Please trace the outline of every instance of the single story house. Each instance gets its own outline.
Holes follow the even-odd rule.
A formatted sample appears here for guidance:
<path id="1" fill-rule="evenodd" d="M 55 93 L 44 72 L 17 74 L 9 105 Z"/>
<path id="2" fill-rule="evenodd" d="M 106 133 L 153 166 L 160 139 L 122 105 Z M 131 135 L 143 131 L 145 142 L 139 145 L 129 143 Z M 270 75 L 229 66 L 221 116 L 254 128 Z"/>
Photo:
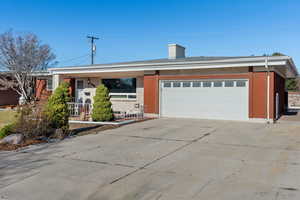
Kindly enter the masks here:
<path id="1" fill-rule="evenodd" d="M 2 90 L 0 88 L 0 108 L 4 108 L 17 106 L 19 101 L 19 94 L 13 90 L 12 89 L 8 89 Z"/>
<path id="2" fill-rule="evenodd" d="M 256 56 L 234 57 L 185 57 L 185 48 L 177 44 L 169 44 L 168 49 L 169 58 L 163 59 L 93 65 L 50 68 L 48 78 L 44 80 L 43 87 L 49 90 L 55 89 L 62 81 L 70 82 L 70 93 L 75 103 L 92 104 L 96 88 L 101 83 L 105 84 L 109 90 L 114 111 L 131 113 L 138 112 L 143 112 L 146 116 L 155 117 L 193 118 L 210 119 L 237 120 L 262 120 L 273 121 L 280 117 L 284 110 L 286 104 L 285 99 L 285 79 L 289 77 L 296 77 L 298 73 L 292 58 L 288 56 Z M 38 95 L 43 93 L 37 91 Z"/>
<path id="3" fill-rule="evenodd" d="M 19 99 L 20 95 L 15 91 L 14 90 L 5 88 L 3 84 L 2 86 L 0 83 L 0 108 L 13 107 L 19 104 Z M 0 73 L 0 77 L 5 78 L 9 77 L 6 72 L 1 71 Z"/>

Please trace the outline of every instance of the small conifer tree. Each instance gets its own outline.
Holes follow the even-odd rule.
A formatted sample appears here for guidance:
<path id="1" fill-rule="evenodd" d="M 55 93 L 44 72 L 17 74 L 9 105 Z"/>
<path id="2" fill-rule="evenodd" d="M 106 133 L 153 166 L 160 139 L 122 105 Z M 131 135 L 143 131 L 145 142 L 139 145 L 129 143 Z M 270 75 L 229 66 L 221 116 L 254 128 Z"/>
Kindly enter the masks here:
<path id="1" fill-rule="evenodd" d="M 68 104 L 66 103 L 70 100 L 69 93 L 69 88 L 68 90 L 69 84 L 65 82 L 63 83 L 62 83 L 55 89 L 54 93 L 50 96 L 46 105 L 45 112 L 45 114 L 51 128 L 60 129 L 61 129 L 65 132 L 67 132 L 69 128 L 68 120 L 69 116 Z"/>
<path id="2" fill-rule="evenodd" d="M 94 100 L 92 113 L 92 117 L 93 121 L 109 121 L 113 120 L 113 114 L 112 105 L 110 101 L 109 92 L 107 88 L 102 84 L 101 84 L 97 87 L 96 91 L 96 95 L 94 96 Z"/>

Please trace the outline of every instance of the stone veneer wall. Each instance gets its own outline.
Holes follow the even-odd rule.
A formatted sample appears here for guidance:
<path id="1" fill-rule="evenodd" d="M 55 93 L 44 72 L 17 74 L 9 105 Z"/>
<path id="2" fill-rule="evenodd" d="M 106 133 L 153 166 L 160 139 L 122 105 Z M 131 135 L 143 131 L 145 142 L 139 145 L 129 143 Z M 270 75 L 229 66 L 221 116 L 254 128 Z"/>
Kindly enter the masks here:
<path id="1" fill-rule="evenodd" d="M 115 100 L 111 99 L 112 105 L 114 111 L 118 111 L 130 113 L 135 113 L 141 111 L 142 108 L 144 103 L 144 86 L 143 77 L 137 77 L 137 85 L 136 92 L 137 98 L 132 100 Z"/>
<path id="2" fill-rule="evenodd" d="M 288 92 L 288 108 L 300 108 L 300 92 Z"/>

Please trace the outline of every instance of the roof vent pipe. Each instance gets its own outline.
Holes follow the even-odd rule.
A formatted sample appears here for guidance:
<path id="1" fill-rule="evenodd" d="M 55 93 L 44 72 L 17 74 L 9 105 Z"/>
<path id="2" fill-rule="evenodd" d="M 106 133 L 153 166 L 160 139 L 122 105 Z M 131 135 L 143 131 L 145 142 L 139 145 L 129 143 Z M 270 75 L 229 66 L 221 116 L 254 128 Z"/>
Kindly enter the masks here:
<path id="1" fill-rule="evenodd" d="M 168 47 L 168 54 L 169 54 L 168 58 L 170 59 L 185 58 L 185 47 L 182 46 L 177 44 L 169 44 Z"/>

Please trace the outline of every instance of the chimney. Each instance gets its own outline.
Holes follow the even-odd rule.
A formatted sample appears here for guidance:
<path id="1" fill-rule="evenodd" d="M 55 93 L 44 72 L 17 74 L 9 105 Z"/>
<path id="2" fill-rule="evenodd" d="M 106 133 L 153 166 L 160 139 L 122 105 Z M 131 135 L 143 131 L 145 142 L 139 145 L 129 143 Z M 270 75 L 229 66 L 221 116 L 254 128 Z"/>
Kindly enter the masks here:
<path id="1" fill-rule="evenodd" d="M 170 59 L 185 58 L 185 47 L 181 46 L 177 44 L 169 44 L 168 47 L 168 52 L 169 56 L 168 58 Z"/>

